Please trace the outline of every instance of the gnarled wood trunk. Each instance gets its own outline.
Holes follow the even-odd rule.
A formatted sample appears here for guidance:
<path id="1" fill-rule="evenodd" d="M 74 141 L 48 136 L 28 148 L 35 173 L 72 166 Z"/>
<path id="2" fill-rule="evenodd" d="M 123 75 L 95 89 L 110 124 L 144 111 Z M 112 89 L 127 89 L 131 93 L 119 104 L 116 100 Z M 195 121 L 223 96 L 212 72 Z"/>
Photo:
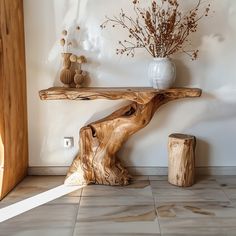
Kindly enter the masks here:
<path id="1" fill-rule="evenodd" d="M 141 129 L 148 125 L 157 109 L 162 105 L 173 100 L 189 97 L 199 97 L 202 92 L 198 89 L 171 89 L 173 90 L 157 91 L 155 96 L 145 103 L 143 104 L 135 102 L 116 111 L 107 117 L 83 127 L 80 131 L 79 153 L 77 157 L 73 162 L 66 177 L 65 184 L 70 185 L 96 184 L 111 185 L 128 185 L 131 177 L 125 167 L 123 167 L 117 155 L 117 153 L 125 142 L 127 141 L 129 137 Z"/>

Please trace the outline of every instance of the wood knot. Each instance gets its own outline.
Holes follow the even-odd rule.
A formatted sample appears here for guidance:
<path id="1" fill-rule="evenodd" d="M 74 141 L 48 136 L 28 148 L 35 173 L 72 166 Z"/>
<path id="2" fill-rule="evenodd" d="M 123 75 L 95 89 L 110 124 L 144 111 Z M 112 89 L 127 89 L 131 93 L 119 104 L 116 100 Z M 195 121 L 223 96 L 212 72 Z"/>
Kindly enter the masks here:
<path id="1" fill-rule="evenodd" d="M 134 114 L 135 113 L 135 109 L 132 107 L 123 115 L 126 116 L 130 116 Z"/>

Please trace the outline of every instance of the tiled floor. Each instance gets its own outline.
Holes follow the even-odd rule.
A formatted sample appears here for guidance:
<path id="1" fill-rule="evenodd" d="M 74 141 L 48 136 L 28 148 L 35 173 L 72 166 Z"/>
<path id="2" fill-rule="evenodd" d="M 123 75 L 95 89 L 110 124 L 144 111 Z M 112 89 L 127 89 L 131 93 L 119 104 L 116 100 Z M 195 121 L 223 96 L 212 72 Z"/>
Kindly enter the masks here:
<path id="1" fill-rule="evenodd" d="M 65 236 L 69 235 L 74 236 L 107 236 L 152 236 L 150 235 L 179 236 L 185 235 L 192 236 L 204 235 L 225 236 L 236 236 L 236 176 L 225 176 L 201 177 L 194 186 L 187 188 L 179 188 L 168 184 L 165 176 L 144 176 L 135 178 L 132 184 L 126 187 L 88 186 L 41 206 L 15 217 L 0 224 L 0 236 Z M 11 194 L 0 203 L 0 208 L 4 207 L 23 199 L 51 189 L 63 183 L 63 177 L 28 177 L 19 185 L 15 189 Z"/>

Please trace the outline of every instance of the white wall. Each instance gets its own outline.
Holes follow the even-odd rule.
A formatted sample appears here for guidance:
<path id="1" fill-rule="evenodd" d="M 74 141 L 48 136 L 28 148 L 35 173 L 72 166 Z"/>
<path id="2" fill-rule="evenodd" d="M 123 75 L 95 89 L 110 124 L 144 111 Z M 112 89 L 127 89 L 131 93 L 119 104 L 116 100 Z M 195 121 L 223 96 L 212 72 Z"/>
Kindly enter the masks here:
<path id="1" fill-rule="evenodd" d="M 99 26 L 103 21 L 105 15 L 116 15 L 121 7 L 128 10 L 130 1 L 123 0 L 24 0 L 25 16 L 28 98 L 30 166 L 69 166 L 78 150 L 77 146 L 69 151 L 63 149 L 63 136 L 74 136 L 76 145 L 78 141 L 79 129 L 86 124 L 108 114 L 117 109 L 125 101 L 107 101 L 103 100 L 95 101 L 40 101 L 37 91 L 59 84 L 58 74 L 61 65 L 59 51 L 57 44 L 62 29 L 78 23 L 82 29 L 79 38 L 81 43 L 79 52 L 84 54 L 90 59 L 87 68 L 90 73 L 92 86 L 149 86 L 146 76 L 147 66 L 151 58 L 143 51 L 139 52 L 134 59 L 116 56 L 115 51 L 117 40 L 125 36 L 124 31 L 114 32 L 111 28 L 101 31 Z M 194 134 L 198 139 L 197 162 L 198 166 L 236 166 L 236 146 L 235 142 L 236 124 L 236 0 L 214 0 L 212 7 L 215 12 L 212 16 L 202 22 L 199 32 L 194 37 L 194 44 L 201 49 L 200 57 L 195 63 L 180 55 L 176 57 L 178 76 L 176 86 L 200 87 L 204 90 L 203 98 L 177 101 L 167 105 L 158 112 L 148 127 L 133 136 L 121 150 L 120 155 L 128 166 L 167 166 L 167 138 L 170 133 L 177 132 Z"/>

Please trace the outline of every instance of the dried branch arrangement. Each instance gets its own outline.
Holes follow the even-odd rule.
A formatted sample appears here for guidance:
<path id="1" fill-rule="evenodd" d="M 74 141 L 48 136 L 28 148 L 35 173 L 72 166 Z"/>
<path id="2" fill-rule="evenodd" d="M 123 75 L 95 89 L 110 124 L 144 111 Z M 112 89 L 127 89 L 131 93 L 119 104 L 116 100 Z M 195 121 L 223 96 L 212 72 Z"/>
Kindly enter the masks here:
<path id="1" fill-rule="evenodd" d="M 114 27 L 120 26 L 128 32 L 128 39 L 119 42 L 121 48 L 117 49 L 116 53 L 134 57 L 136 49 L 145 49 L 153 57 L 168 57 L 178 52 L 182 52 L 190 56 L 193 60 L 197 58 L 198 50 L 190 50 L 191 42 L 189 36 L 197 31 L 199 21 L 209 14 L 210 4 L 209 4 L 202 0 L 197 0 L 195 6 L 186 13 L 180 7 L 179 0 L 152 0 L 148 7 L 141 7 L 142 3 L 146 0 L 132 0 L 135 17 L 131 17 L 121 9 L 119 16 L 114 16 L 113 18 L 107 17 L 105 22 L 100 27 L 104 29 L 110 23 Z"/>
<path id="2" fill-rule="evenodd" d="M 61 45 L 63 49 L 63 53 L 68 53 L 66 52 L 70 51 L 71 47 L 75 46 L 73 44 L 73 40 L 69 38 L 69 34 L 68 30 L 65 30 L 65 28 L 62 32 L 62 38 L 60 40 L 60 45 Z M 78 30 L 79 32 L 80 28 L 79 25 L 78 27 L 77 25 L 76 30 Z"/>
<path id="3" fill-rule="evenodd" d="M 69 52 L 72 49 L 69 47 L 74 47 L 73 40 L 69 38 L 69 33 L 67 30 L 63 30 L 62 33 L 62 37 L 60 40 L 60 44 L 63 48 L 63 54 L 62 52 L 63 62 L 63 67 L 60 74 L 60 79 L 62 83 L 63 83 L 65 87 L 75 87 L 79 88 L 83 86 L 85 81 L 88 79 L 88 72 L 82 70 L 82 64 L 87 63 L 87 60 L 85 56 L 78 56 Z M 78 27 L 77 25 L 76 30 L 80 30 L 80 29 L 79 25 Z"/>

